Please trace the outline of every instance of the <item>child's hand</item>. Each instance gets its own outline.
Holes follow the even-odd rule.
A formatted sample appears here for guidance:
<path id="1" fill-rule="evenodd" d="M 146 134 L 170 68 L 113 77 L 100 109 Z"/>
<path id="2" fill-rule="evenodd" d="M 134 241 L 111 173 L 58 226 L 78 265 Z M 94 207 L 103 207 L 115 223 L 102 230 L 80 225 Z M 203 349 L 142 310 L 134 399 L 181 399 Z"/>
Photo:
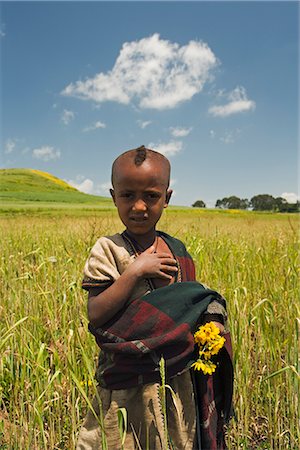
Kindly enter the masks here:
<path id="1" fill-rule="evenodd" d="M 154 253 L 155 248 L 152 246 L 147 249 L 147 250 L 140 254 L 132 264 L 127 268 L 134 271 L 138 278 L 159 278 L 164 279 L 171 280 L 175 273 L 178 271 L 177 262 L 170 254 L 166 253 Z"/>

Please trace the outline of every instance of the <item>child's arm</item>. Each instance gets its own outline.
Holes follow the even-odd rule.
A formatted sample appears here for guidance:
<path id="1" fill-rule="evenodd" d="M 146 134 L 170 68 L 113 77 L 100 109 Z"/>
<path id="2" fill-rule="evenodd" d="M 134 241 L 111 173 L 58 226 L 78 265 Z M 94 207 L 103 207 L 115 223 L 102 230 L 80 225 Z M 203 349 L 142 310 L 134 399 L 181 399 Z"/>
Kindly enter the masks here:
<path id="1" fill-rule="evenodd" d="M 218 300 L 214 300 L 213 302 L 209 304 L 207 309 L 204 315 L 204 323 L 211 322 L 215 324 L 219 329 L 221 333 L 224 333 L 226 330 L 227 314 L 225 305 L 220 303 Z"/>
<path id="2" fill-rule="evenodd" d="M 138 281 L 144 278 L 158 278 L 170 280 L 175 272 L 178 270 L 176 260 L 166 253 L 153 253 L 155 247 L 152 246 L 136 258 L 134 262 L 127 267 L 127 268 L 113 284 L 101 292 L 94 289 L 89 292 L 88 307 L 88 317 L 91 323 L 95 328 L 100 327 L 115 315 L 124 305 L 130 296 L 134 288 Z"/>

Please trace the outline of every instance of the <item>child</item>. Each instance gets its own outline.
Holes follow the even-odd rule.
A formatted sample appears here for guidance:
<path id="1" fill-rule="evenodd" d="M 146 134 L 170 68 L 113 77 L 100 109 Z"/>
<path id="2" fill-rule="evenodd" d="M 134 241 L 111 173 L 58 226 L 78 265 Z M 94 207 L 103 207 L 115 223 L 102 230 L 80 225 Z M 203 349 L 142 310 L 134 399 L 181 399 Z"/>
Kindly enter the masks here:
<path id="1" fill-rule="evenodd" d="M 102 431 L 96 416 L 89 411 L 79 435 L 77 450 L 102 449 L 103 430 L 108 450 L 133 449 L 164 450 L 168 448 L 183 450 L 199 449 L 225 449 L 223 423 L 229 414 L 232 390 L 232 368 L 227 350 L 223 349 L 216 375 L 200 375 L 189 369 L 195 359 L 193 333 L 200 322 L 214 321 L 222 332 L 226 333 L 226 313 L 224 299 L 218 294 L 195 282 L 195 271 L 193 261 L 180 241 L 156 229 L 156 225 L 170 200 L 172 192 L 169 188 L 170 172 L 170 162 L 162 155 L 143 146 L 121 154 L 114 162 L 112 168 L 112 197 L 125 228 L 123 233 L 101 238 L 96 242 L 85 265 L 83 288 L 89 291 L 88 306 L 89 328 L 101 348 L 96 376 L 99 383 L 98 396 L 93 402 L 94 409 L 99 416 L 101 407 L 104 424 Z M 160 360 L 163 355 L 166 367 L 166 382 L 171 387 L 166 389 L 167 429 L 165 425 L 160 385 Z M 126 408 L 127 424 L 125 443 L 122 444 L 118 424 L 118 412 L 119 408 Z M 230 353 L 230 341 L 227 337 L 226 344 Z"/>

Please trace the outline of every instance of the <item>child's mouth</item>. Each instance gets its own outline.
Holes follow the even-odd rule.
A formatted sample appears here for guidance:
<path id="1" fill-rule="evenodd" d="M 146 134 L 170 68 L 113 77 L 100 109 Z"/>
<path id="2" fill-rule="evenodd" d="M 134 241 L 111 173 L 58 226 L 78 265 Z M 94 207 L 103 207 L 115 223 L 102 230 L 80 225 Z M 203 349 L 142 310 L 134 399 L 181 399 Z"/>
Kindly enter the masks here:
<path id="1" fill-rule="evenodd" d="M 148 218 L 144 216 L 140 216 L 142 217 L 132 217 L 129 219 L 135 222 L 140 223 L 141 223 L 147 220 Z"/>

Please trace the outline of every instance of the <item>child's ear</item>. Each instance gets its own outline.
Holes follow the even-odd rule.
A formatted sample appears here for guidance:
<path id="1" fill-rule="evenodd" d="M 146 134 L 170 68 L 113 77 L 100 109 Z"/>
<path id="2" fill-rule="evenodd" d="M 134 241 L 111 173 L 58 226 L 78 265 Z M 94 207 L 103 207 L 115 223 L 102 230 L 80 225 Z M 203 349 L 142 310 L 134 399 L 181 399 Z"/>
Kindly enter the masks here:
<path id="1" fill-rule="evenodd" d="M 165 204 L 164 203 L 164 207 L 165 209 L 168 205 L 172 195 L 173 191 L 170 189 L 168 191 L 167 189 Z"/>
<path id="2" fill-rule="evenodd" d="M 113 200 L 113 201 L 115 205 L 115 193 L 113 189 L 110 189 L 109 191 Z"/>

